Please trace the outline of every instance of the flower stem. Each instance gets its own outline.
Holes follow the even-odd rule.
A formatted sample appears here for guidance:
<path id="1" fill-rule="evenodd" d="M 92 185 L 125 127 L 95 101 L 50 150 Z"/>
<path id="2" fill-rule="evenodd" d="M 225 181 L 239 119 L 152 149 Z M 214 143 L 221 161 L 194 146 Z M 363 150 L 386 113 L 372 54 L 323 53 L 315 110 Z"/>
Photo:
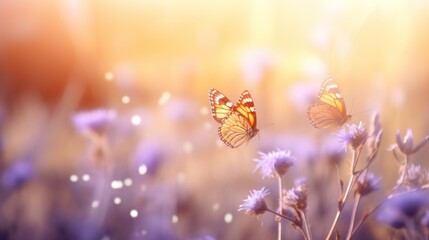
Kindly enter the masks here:
<path id="1" fill-rule="evenodd" d="M 406 176 L 408 165 L 409 160 L 408 155 L 405 155 L 405 162 L 401 173 L 400 180 L 400 184 L 399 182 L 398 186 L 402 186 L 403 182 L 404 183 Z"/>
<path id="2" fill-rule="evenodd" d="M 278 182 L 279 200 L 279 207 L 278 212 L 281 216 L 282 214 L 283 205 L 282 203 L 283 199 L 282 182 L 281 176 L 278 176 Z M 282 225 L 281 218 L 279 218 L 278 221 L 278 240 L 281 240 L 282 232 Z"/>
<path id="3" fill-rule="evenodd" d="M 306 214 L 306 212 L 305 211 L 301 211 L 301 215 L 304 227 L 306 238 L 307 240 L 311 240 L 312 239 L 311 237 L 309 225 L 308 220 Z"/>
<path id="4" fill-rule="evenodd" d="M 282 214 L 280 214 L 277 212 L 270 209 L 267 209 L 268 212 L 270 212 L 279 217 L 282 218 L 286 219 L 292 222 L 295 222 L 296 220 L 290 217 L 286 216 Z"/>
<path id="5" fill-rule="evenodd" d="M 357 194 L 355 200 L 352 212 L 350 223 L 348 231 L 346 238 L 347 240 L 350 239 L 351 239 L 355 222 L 356 218 L 357 209 L 358 209 L 361 198 L 361 195 L 359 194 Z"/>
<path id="6" fill-rule="evenodd" d="M 352 187 L 354 185 L 356 176 L 355 170 L 360 153 L 362 148 L 360 147 L 352 150 L 352 160 L 350 176 L 347 187 L 342 198 L 340 200 L 338 207 L 338 209 L 333 222 L 331 226 L 330 230 L 326 238 L 324 239 L 329 240 L 333 233 L 337 223 L 340 215 L 347 199 L 350 193 L 351 193 Z"/>

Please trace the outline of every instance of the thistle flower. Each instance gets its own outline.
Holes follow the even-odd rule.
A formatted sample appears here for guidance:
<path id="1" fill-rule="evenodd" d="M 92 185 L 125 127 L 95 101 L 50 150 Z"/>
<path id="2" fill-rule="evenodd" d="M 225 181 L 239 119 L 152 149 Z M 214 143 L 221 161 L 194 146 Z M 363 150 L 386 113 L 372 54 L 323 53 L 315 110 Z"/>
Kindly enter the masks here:
<path id="1" fill-rule="evenodd" d="M 380 177 L 375 177 L 375 175 L 371 173 L 367 173 L 366 175 L 361 175 L 358 180 L 357 183 L 356 193 L 360 194 L 361 196 L 365 196 L 371 193 L 380 189 L 380 187 L 379 183 L 381 179 Z"/>
<path id="2" fill-rule="evenodd" d="M 418 213 L 427 208 L 429 201 L 429 196 L 428 192 L 422 191 L 414 191 L 410 192 L 403 192 L 396 195 L 390 198 L 386 205 L 386 206 L 396 210 L 408 217 L 412 218 L 418 215 Z"/>
<path id="3" fill-rule="evenodd" d="M 367 138 L 367 132 L 362 122 L 360 122 L 359 125 L 352 124 L 348 125 L 349 130 L 347 132 L 345 129 L 341 129 L 338 133 L 337 136 L 340 142 L 342 142 L 345 149 L 349 146 L 353 149 L 356 149 L 362 146 L 365 142 Z"/>
<path id="4" fill-rule="evenodd" d="M 262 214 L 269 210 L 264 199 L 269 193 L 269 191 L 263 187 L 259 190 L 251 190 L 250 195 L 245 199 L 243 204 L 240 205 L 238 211 L 245 211 L 245 213 L 250 215 L 253 216 L 257 216 Z"/>
<path id="5" fill-rule="evenodd" d="M 22 186 L 32 178 L 35 174 L 35 170 L 33 165 L 29 162 L 25 160 L 19 160 L 15 162 L 3 172 L 2 179 L 2 184 L 7 188 L 19 188 Z"/>
<path id="6" fill-rule="evenodd" d="M 100 134 L 104 133 L 116 117 L 117 116 L 116 111 L 109 109 L 98 109 L 90 111 L 84 111 L 76 113 L 72 118 L 72 121 L 77 130 L 81 132 L 90 131 Z"/>
<path id="7" fill-rule="evenodd" d="M 393 147 L 397 146 L 402 153 L 409 156 L 419 151 L 429 140 L 429 135 L 424 138 L 416 147 L 414 147 L 414 143 L 413 134 L 411 129 L 407 129 L 407 132 L 404 138 L 401 137 L 399 129 L 396 134 L 396 143 Z"/>
<path id="8" fill-rule="evenodd" d="M 396 229 L 402 228 L 406 226 L 406 222 L 418 220 L 415 218 L 420 218 L 421 214 L 420 213 L 426 209 L 429 203 L 428 198 L 428 193 L 423 191 L 414 191 L 412 192 L 403 192 L 396 195 L 388 199 L 385 203 L 380 209 L 378 216 L 378 220 Z"/>
<path id="9" fill-rule="evenodd" d="M 307 193 L 308 187 L 307 180 L 304 178 L 299 178 L 295 183 L 295 187 L 289 190 L 285 191 L 284 197 L 283 200 L 284 206 L 286 206 L 303 211 L 307 208 L 307 198 L 308 194 Z"/>
<path id="10" fill-rule="evenodd" d="M 429 182 L 429 172 L 424 168 L 419 165 L 411 164 L 408 167 L 404 177 L 405 177 L 403 183 L 407 186 L 412 189 L 421 187 Z"/>
<path id="11" fill-rule="evenodd" d="M 267 153 L 259 152 L 260 158 L 255 160 L 257 164 L 255 171 L 259 170 L 263 178 L 271 176 L 278 176 L 280 177 L 284 175 L 290 167 L 294 164 L 296 160 L 294 156 L 292 156 L 290 151 L 285 151 L 277 150 Z"/>

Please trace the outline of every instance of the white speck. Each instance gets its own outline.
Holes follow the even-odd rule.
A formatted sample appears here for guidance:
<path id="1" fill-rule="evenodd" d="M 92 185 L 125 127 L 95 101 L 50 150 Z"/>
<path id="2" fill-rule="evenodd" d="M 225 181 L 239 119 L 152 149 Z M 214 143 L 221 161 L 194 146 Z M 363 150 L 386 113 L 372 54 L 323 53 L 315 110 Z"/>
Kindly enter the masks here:
<path id="1" fill-rule="evenodd" d="M 158 104 L 161 106 L 165 105 L 169 100 L 171 97 L 171 93 L 167 91 L 165 92 L 161 95 L 161 96 L 158 101 Z"/>
<path id="2" fill-rule="evenodd" d="M 99 206 L 100 202 L 97 200 L 93 200 L 91 204 L 92 209 L 93 208 L 97 208 Z"/>
<path id="3" fill-rule="evenodd" d="M 224 217 L 224 221 L 227 223 L 231 223 L 233 219 L 233 215 L 230 213 L 226 213 Z"/>
<path id="4" fill-rule="evenodd" d="M 186 178 L 185 174 L 183 172 L 179 172 L 181 173 L 178 173 L 177 177 L 177 181 L 180 183 L 184 183 Z"/>
<path id="5" fill-rule="evenodd" d="M 125 180 L 123 181 L 125 186 L 129 187 L 130 186 L 134 183 L 133 182 L 131 178 L 125 178 L 127 179 L 123 179 Z"/>
<path id="6" fill-rule="evenodd" d="M 133 219 L 134 218 L 138 217 L 139 214 L 137 210 L 133 209 L 130 211 L 130 215 Z"/>
<path id="7" fill-rule="evenodd" d="M 193 150 L 193 144 L 191 142 L 187 141 L 185 143 L 184 141 L 183 148 L 184 152 L 187 153 L 191 153 Z"/>
<path id="8" fill-rule="evenodd" d="M 82 180 L 86 182 L 90 180 L 90 175 L 89 174 L 85 174 L 82 176 Z"/>
<path id="9" fill-rule="evenodd" d="M 210 111 L 208 107 L 201 107 L 200 112 L 201 115 L 206 116 L 210 113 Z"/>
<path id="10" fill-rule="evenodd" d="M 140 175 L 145 175 L 147 172 L 147 166 L 144 164 L 143 164 L 139 166 L 138 171 Z"/>
<path id="11" fill-rule="evenodd" d="M 114 77 L 113 73 L 109 72 L 106 72 L 104 76 L 106 81 L 112 81 Z"/>
<path id="12" fill-rule="evenodd" d="M 121 202 L 122 201 L 120 197 L 115 197 L 113 201 L 115 203 L 113 204 L 119 205 Z"/>
<path id="13" fill-rule="evenodd" d="M 207 121 L 204 123 L 204 127 L 207 131 L 208 130 L 212 129 L 212 123 Z"/>
<path id="14" fill-rule="evenodd" d="M 123 187 L 123 182 L 119 180 L 113 180 L 111 183 L 112 190 L 113 189 L 119 189 Z"/>
<path id="15" fill-rule="evenodd" d="M 145 185 L 141 185 L 140 190 L 141 188 L 142 193 L 143 192 L 147 190 L 147 186 Z"/>
<path id="16" fill-rule="evenodd" d="M 124 96 L 121 98 L 121 102 L 124 104 L 129 104 L 131 99 L 130 98 L 130 97 L 125 95 L 126 96 Z"/>
<path id="17" fill-rule="evenodd" d="M 70 181 L 73 182 L 77 182 L 79 179 L 80 178 L 76 175 L 74 174 L 70 176 Z"/>
<path id="18" fill-rule="evenodd" d="M 220 208 L 220 204 L 218 203 L 214 203 L 212 206 L 212 210 L 215 211 L 216 211 Z"/>
<path id="19" fill-rule="evenodd" d="M 146 235 L 147 233 L 147 231 L 146 230 L 142 230 L 141 233 L 141 235 Z"/>
<path id="20" fill-rule="evenodd" d="M 178 216 L 176 215 L 172 215 L 172 223 L 174 224 L 178 222 L 179 220 Z"/>
<path id="21" fill-rule="evenodd" d="M 142 120 L 140 116 L 138 115 L 133 115 L 131 118 L 131 123 L 135 126 L 137 126 L 141 124 Z"/>

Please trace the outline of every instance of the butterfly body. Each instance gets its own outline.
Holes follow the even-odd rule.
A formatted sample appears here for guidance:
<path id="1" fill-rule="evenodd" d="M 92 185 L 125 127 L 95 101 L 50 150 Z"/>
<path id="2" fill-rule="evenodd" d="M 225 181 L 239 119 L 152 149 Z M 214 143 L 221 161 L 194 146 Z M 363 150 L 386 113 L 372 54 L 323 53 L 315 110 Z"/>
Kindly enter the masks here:
<path id="1" fill-rule="evenodd" d="M 210 89 L 209 96 L 213 118 L 220 123 L 218 134 L 221 140 L 229 147 L 234 148 L 239 146 L 256 136 L 259 130 L 256 127 L 256 112 L 253 100 L 250 94 L 247 90 L 243 91 L 238 101 L 234 104 L 222 93 L 215 89 Z"/>
<path id="2" fill-rule="evenodd" d="M 320 91 L 317 97 L 317 101 L 311 106 L 307 110 L 307 116 L 312 125 L 316 128 L 327 128 L 336 129 L 340 127 L 350 119 L 351 115 L 347 114 L 345 103 L 344 99 L 339 91 L 338 86 L 333 79 L 328 79 L 323 83 Z"/>

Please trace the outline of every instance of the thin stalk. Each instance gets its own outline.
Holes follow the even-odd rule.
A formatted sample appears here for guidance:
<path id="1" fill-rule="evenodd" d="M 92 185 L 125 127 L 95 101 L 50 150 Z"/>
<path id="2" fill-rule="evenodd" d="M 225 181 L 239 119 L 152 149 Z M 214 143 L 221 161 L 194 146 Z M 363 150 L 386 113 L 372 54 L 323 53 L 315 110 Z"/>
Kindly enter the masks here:
<path id="1" fill-rule="evenodd" d="M 283 205 L 282 203 L 283 197 L 283 193 L 282 189 L 283 189 L 282 185 L 282 181 L 281 176 L 278 176 L 277 179 L 278 179 L 278 183 L 279 199 L 279 208 L 278 210 L 279 214 L 282 214 Z M 278 221 L 278 240 L 281 240 L 282 232 L 282 225 L 281 218 L 279 218 Z"/>
<path id="2" fill-rule="evenodd" d="M 311 237 L 309 223 L 307 218 L 306 213 L 305 211 L 300 211 L 301 213 L 301 215 L 303 223 L 305 233 L 307 237 L 306 239 L 309 240 L 313 239 Z"/>
<path id="3" fill-rule="evenodd" d="M 294 222 L 297 220 L 295 219 L 294 219 L 285 215 L 279 213 L 270 209 L 265 210 L 267 211 L 274 214 L 275 215 L 281 218 L 287 219 L 288 220 L 292 222 Z"/>
<path id="4" fill-rule="evenodd" d="M 407 171 L 408 165 L 409 160 L 408 155 L 405 155 L 405 162 L 403 168 L 403 170 L 400 177 L 401 180 L 399 184 L 398 185 L 398 186 L 402 186 L 403 182 L 404 183 Z"/>
<path id="5" fill-rule="evenodd" d="M 356 197 L 353 208 L 352 212 L 351 219 L 347 235 L 346 239 L 348 240 L 351 239 L 353 232 L 353 230 L 356 218 L 357 210 L 358 209 L 361 198 L 361 194 L 357 194 Z"/>
<path id="6" fill-rule="evenodd" d="M 356 167 L 357 163 L 357 161 L 361 152 L 361 147 L 358 148 L 353 150 L 352 151 L 352 161 L 350 175 L 351 173 L 348 183 L 347 187 L 343 196 L 340 200 L 340 203 L 335 217 L 328 234 L 326 238 L 324 239 L 329 240 L 333 233 L 337 223 L 340 215 L 347 199 L 349 195 L 350 194 L 355 181 L 354 181 L 356 176 L 354 171 Z"/>

